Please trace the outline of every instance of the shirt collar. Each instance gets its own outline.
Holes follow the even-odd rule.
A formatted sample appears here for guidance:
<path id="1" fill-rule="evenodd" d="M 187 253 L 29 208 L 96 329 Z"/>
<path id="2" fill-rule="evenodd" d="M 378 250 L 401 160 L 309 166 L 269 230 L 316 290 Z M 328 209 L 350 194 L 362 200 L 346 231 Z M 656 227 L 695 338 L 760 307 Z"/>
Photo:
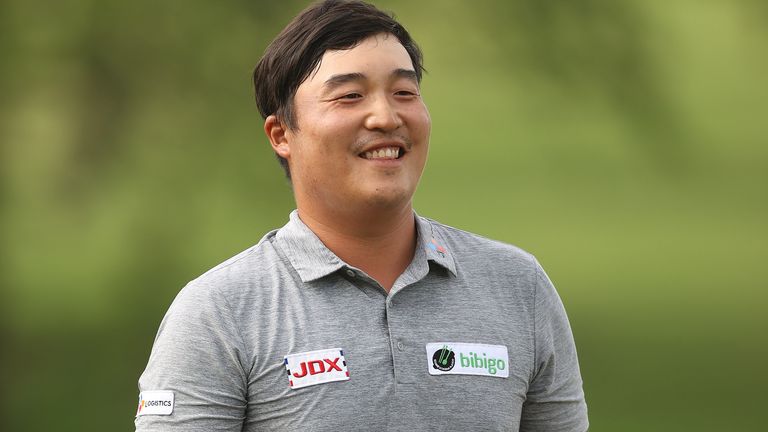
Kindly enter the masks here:
<path id="1" fill-rule="evenodd" d="M 414 256 L 414 261 L 419 259 L 433 262 L 447 269 L 455 276 L 457 272 L 454 258 L 452 253 L 448 248 L 444 239 L 435 228 L 435 222 L 427 218 L 420 217 L 414 211 L 414 216 L 416 219 L 418 236 L 416 250 Z"/>
<path id="2" fill-rule="evenodd" d="M 279 230 L 276 235 L 277 243 L 301 278 L 302 282 L 308 282 L 322 278 L 343 268 L 351 267 L 329 250 L 315 234 L 299 219 L 298 210 L 293 210 L 290 215 L 288 223 Z M 425 265 L 427 261 L 432 261 L 456 274 L 455 262 L 449 250 L 444 246 L 445 242 L 433 227 L 433 222 L 428 219 L 420 217 L 414 211 L 417 227 L 417 245 L 412 264 L 422 261 Z"/>

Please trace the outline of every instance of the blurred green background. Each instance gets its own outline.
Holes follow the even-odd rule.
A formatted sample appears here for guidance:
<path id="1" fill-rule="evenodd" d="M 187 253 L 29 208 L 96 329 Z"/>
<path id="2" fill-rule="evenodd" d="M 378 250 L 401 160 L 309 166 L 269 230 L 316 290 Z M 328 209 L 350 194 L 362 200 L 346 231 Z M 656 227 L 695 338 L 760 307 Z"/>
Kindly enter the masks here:
<path id="1" fill-rule="evenodd" d="M 515 244 L 536 254 L 558 287 L 576 334 L 593 431 L 761 431 L 768 397 L 767 241 L 768 227 L 768 2 L 757 0 L 643 0 L 391 1 L 375 3 L 396 13 L 424 49 L 427 70 L 422 90 L 434 120 L 430 160 L 414 203 L 419 213 L 458 227 Z M 180 287 L 210 267 L 258 241 L 265 232 L 285 223 L 294 202 L 265 138 L 250 87 L 250 71 L 271 39 L 306 2 L 229 1 L 1 0 L 0 5 L 0 298 L 1 431 L 113 431 L 133 429 L 138 377 L 145 366 L 157 325 Z"/>

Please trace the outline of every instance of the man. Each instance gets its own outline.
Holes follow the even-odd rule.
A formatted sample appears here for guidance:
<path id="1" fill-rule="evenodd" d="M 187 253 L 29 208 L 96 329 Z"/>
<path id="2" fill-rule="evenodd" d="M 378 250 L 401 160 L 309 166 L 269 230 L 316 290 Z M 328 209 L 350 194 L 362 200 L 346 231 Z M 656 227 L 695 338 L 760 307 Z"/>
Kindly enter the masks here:
<path id="1" fill-rule="evenodd" d="M 257 103 L 265 119 L 264 131 L 291 180 L 297 208 L 284 228 L 268 233 L 258 244 L 204 274 L 181 290 L 162 323 L 146 370 L 139 381 L 141 393 L 135 427 L 141 431 L 427 430 L 586 431 L 588 424 L 575 347 L 564 309 L 551 283 L 532 256 L 516 248 L 460 231 L 415 215 L 411 201 L 426 161 L 431 120 L 420 95 L 422 55 L 404 28 L 390 16 L 363 2 L 325 1 L 302 11 L 271 44 L 254 71 Z"/>

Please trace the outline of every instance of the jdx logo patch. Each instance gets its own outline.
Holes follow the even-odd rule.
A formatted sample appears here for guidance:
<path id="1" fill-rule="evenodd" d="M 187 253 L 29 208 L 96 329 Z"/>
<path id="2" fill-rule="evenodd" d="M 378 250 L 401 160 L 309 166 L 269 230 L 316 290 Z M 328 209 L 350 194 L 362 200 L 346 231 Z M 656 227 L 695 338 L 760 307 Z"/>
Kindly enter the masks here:
<path id="1" fill-rule="evenodd" d="M 294 389 L 330 382 L 349 380 L 349 374 L 343 351 L 338 348 L 314 351 L 286 355 L 284 361 L 289 380 L 289 386 Z"/>
<path id="2" fill-rule="evenodd" d="M 429 375 L 441 375 L 452 374 L 488 376 L 505 378 L 509 377 L 509 359 L 507 347 L 502 345 L 472 344 L 466 343 L 439 342 L 426 344 Z"/>

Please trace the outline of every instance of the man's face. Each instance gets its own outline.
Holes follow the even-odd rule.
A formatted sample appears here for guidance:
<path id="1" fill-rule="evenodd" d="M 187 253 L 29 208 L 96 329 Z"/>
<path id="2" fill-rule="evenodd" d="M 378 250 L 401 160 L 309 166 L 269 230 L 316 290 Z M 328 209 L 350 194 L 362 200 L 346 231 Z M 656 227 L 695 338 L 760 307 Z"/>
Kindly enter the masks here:
<path id="1" fill-rule="evenodd" d="M 286 132 L 288 155 L 294 191 L 299 208 L 320 209 L 334 213 L 341 209 L 384 209 L 409 206 L 426 162 L 430 129 L 430 117 L 421 97 L 412 62 L 406 50 L 393 35 L 379 34 L 365 39 L 352 49 L 325 52 L 318 69 L 298 87 L 294 100 L 294 107 L 298 128 Z"/>

